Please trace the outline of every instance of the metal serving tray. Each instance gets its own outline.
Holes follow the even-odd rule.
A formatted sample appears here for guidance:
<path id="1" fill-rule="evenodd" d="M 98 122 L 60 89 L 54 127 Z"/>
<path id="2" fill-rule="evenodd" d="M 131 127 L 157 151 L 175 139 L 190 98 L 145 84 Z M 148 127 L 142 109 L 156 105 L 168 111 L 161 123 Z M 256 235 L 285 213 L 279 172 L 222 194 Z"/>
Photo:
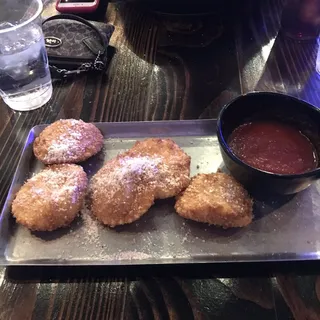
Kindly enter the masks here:
<path id="1" fill-rule="evenodd" d="M 32 145 L 35 138 L 46 126 L 35 126 L 29 134 L 4 207 L 0 219 L 0 264 L 7 265 L 117 265 L 142 264 L 168 264 L 222 262 L 306 260 L 319 258 L 320 246 L 320 184 L 316 183 L 306 190 L 295 196 L 260 200 L 255 200 L 254 210 L 255 218 L 252 224 L 246 228 L 225 230 L 212 226 L 185 220 L 177 215 L 174 210 L 174 199 L 159 201 L 136 223 L 111 229 L 103 226 L 91 217 L 86 209 L 69 228 L 47 233 L 32 233 L 25 228 L 17 225 L 11 215 L 11 203 L 16 192 L 26 179 L 42 168 L 42 164 L 33 156 Z M 101 153 L 82 164 L 90 178 L 102 165 L 104 161 L 131 147 L 136 140 L 148 137 L 172 137 L 192 158 L 190 174 L 215 172 L 218 168 L 223 166 L 216 135 L 216 120 L 197 120 L 195 121 L 176 121 L 113 123 L 96 123 L 97 127 L 103 132 L 105 139 L 104 149 Z"/>

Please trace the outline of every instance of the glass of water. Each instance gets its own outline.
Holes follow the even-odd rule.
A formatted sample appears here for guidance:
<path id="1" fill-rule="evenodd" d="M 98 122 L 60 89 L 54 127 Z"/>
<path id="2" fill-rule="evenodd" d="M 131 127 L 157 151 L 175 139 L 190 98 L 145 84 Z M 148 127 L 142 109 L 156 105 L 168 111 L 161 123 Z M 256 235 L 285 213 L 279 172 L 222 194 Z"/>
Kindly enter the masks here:
<path id="1" fill-rule="evenodd" d="M 35 109 L 41 107 L 51 98 L 52 92 L 52 85 L 48 62 L 41 25 L 42 0 L 0 0 L 0 94 L 6 104 L 13 109 L 19 111 L 26 111 Z"/>

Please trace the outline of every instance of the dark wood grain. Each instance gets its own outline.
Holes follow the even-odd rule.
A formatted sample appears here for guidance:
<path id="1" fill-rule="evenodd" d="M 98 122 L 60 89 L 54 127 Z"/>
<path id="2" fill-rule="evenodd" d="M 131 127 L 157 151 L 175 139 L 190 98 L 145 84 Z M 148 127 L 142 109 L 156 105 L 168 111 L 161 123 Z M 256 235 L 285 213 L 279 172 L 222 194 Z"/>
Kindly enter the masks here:
<path id="1" fill-rule="evenodd" d="M 283 92 L 306 100 L 320 107 L 319 78 L 315 71 L 315 61 L 318 47 L 315 41 L 297 42 L 284 36 L 280 27 L 281 13 L 286 1 L 278 0 L 263 1 L 247 1 L 244 5 L 197 8 L 190 11 L 190 6 L 181 7 L 155 5 L 149 6 L 131 3 L 109 4 L 106 14 L 100 12 L 99 16 L 115 25 L 116 29 L 111 41 L 114 52 L 107 73 L 98 75 L 85 75 L 68 82 L 55 82 L 53 96 L 50 102 L 42 108 L 28 113 L 14 112 L 0 101 L 0 207 L 4 202 L 27 134 L 32 126 L 42 123 L 50 123 L 59 118 L 80 118 L 86 121 L 134 121 L 176 119 L 215 118 L 222 106 L 238 95 L 254 90 Z M 183 319 L 320 319 L 320 287 L 319 264 L 301 266 L 294 271 L 291 264 L 280 272 L 278 267 L 268 269 L 263 265 L 253 265 L 220 267 L 212 265 L 178 269 L 149 267 L 137 270 L 133 268 L 46 268 L 42 267 L 30 268 L 14 267 L 0 269 L 0 319 Z M 55 15 L 54 1 L 48 0 L 43 16 Z M 185 9 L 189 14 L 176 14 Z"/>

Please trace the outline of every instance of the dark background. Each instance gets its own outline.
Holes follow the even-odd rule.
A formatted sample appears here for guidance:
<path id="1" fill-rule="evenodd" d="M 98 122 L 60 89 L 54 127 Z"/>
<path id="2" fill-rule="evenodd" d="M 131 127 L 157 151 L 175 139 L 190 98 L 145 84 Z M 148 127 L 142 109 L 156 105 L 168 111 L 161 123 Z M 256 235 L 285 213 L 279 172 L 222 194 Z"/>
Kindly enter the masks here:
<path id="1" fill-rule="evenodd" d="M 55 82 L 53 97 L 45 107 L 27 113 L 13 112 L 1 100 L 0 108 L 0 202 L 2 207 L 27 135 L 32 126 L 42 123 L 50 123 L 60 118 L 81 118 L 86 121 L 128 121 L 196 119 L 216 117 L 223 105 L 240 94 L 255 90 L 286 93 L 320 106 L 319 91 L 320 80 L 314 69 L 318 47 L 315 39 L 308 41 L 297 41 L 284 36 L 280 26 L 281 16 L 285 1 L 277 0 L 255 1 L 220 1 L 220 5 L 198 0 L 178 3 L 154 1 L 148 3 L 134 2 L 119 2 L 110 4 L 106 13 L 103 4 L 99 11 L 89 17 L 113 23 L 117 27 L 110 43 L 115 51 L 106 74 L 84 75 L 67 82 Z M 318 262 L 290 263 L 181 266 L 130 268 L 126 267 L 116 268 L 9 267 L 0 269 L 0 319 L 198 319 L 320 319 L 320 282 Z M 48 0 L 45 6 L 44 16 L 55 15 L 54 1 Z"/>

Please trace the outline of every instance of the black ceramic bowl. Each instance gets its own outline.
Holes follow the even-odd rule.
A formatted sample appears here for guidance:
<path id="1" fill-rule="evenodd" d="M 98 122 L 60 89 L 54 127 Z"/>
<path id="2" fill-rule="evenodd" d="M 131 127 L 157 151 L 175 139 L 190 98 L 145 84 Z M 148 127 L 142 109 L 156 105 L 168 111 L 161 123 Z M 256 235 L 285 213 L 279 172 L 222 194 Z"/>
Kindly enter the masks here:
<path id="1" fill-rule="evenodd" d="M 218 119 L 217 130 L 218 138 L 223 159 L 226 167 L 235 178 L 251 191 L 261 191 L 282 194 L 293 194 L 305 189 L 314 181 L 320 178 L 320 168 L 318 167 L 312 171 L 300 174 L 295 174 L 285 175 L 266 172 L 252 167 L 243 162 L 232 153 L 227 142 L 230 135 L 235 128 L 244 123 L 256 120 L 279 120 L 289 124 L 299 129 L 314 145 L 320 160 L 320 110 L 314 106 L 290 96 L 276 93 L 260 92 L 256 92 L 240 96 L 229 103 L 221 111 Z"/>

